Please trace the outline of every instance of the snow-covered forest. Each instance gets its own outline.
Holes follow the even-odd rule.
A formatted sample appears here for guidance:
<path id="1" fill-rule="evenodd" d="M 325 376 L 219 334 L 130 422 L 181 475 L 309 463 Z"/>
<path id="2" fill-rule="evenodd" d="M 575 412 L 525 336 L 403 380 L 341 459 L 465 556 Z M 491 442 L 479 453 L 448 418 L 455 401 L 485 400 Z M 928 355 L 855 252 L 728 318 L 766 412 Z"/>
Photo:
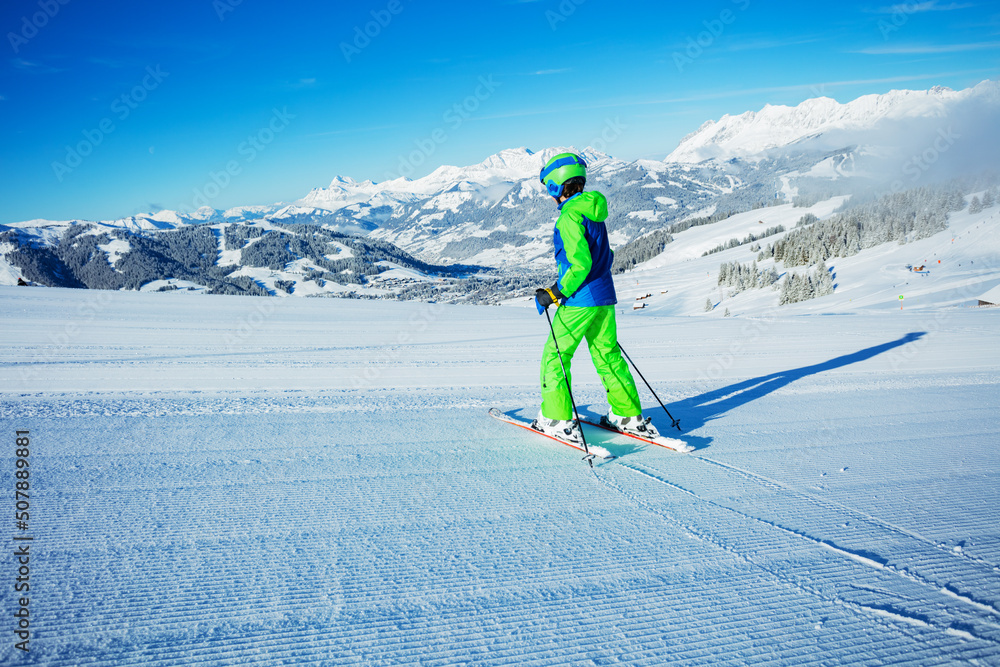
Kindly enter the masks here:
<path id="1" fill-rule="evenodd" d="M 963 210 L 966 206 L 965 196 L 974 186 L 967 191 L 954 184 L 939 186 L 928 186 L 882 196 L 873 201 L 851 204 L 847 210 L 827 220 L 798 227 L 780 240 L 768 245 L 758 256 L 758 261 L 769 257 L 790 267 L 814 264 L 835 257 L 848 257 L 868 248 L 891 242 L 905 243 L 926 238 L 947 228 L 949 213 Z"/>

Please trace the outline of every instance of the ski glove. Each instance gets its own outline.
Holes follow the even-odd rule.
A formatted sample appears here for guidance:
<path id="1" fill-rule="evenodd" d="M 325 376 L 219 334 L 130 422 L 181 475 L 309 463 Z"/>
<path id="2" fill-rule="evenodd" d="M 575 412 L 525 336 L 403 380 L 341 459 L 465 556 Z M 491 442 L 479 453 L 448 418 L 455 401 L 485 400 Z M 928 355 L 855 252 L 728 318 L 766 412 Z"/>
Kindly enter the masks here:
<path id="1" fill-rule="evenodd" d="M 535 296 L 538 306 L 543 310 L 552 304 L 557 303 L 566 298 L 558 288 L 558 282 L 549 288 L 540 288 L 536 290 Z"/>

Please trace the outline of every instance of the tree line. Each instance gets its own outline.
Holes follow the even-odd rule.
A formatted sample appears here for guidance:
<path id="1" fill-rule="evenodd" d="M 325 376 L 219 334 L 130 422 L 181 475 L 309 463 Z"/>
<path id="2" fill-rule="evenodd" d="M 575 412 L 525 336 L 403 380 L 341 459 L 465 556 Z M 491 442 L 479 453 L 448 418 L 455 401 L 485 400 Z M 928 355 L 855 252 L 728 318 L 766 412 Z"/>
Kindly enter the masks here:
<path id="1" fill-rule="evenodd" d="M 964 195 L 953 186 L 927 186 L 912 190 L 888 194 L 876 200 L 858 203 L 826 220 L 797 227 L 781 239 L 763 249 L 757 256 L 758 261 L 770 258 L 787 266 L 813 265 L 836 257 L 848 257 L 870 248 L 889 242 L 906 243 L 929 237 L 947 228 L 949 212 L 965 209 Z"/>
<path id="2" fill-rule="evenodd" d="M 759 234 L 752 233 L 748 235 L 741 240 L 737 238 L 730 239 L 727 243 L 719 245 L 705 252 L 702 256 L 706 256 L 744 245 L 752 243 L 764 238 L 778 234 L 787 231 L 783 225 L 778 225 L 766 229 L 763 233 Z"/>

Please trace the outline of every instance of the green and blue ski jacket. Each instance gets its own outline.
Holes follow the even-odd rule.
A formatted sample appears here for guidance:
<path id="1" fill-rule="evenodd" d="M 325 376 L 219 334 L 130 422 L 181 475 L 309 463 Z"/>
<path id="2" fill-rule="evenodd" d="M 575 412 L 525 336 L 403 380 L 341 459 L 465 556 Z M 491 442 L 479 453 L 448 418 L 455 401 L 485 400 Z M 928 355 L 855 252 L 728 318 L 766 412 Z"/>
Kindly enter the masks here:
<path id="1" fill-rule="evenodd" d="M 602 193 L 592 191 L 578 194 L 559 205 L 560 215 L 556 223 L 554 233 L 555 257 L 559 272 L 558 287 L 561 293 L 567 297 L 565 305 L 581 307 L 615 305 L 617 301 L 611 270 L 613 255 L 610 246 L 605 223 L 608 216 L 607 200 Z"/>

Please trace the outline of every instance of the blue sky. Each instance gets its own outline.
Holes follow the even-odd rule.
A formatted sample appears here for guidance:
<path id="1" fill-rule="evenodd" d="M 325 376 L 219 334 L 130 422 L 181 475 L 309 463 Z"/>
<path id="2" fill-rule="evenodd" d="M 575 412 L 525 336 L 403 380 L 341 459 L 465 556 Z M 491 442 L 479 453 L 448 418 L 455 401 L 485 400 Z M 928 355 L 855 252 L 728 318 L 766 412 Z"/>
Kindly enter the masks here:
<path id="1" fill-rule="evenodd" d="M 170 3 L 64 0 L 8 1 L 0 12 L 4 36 L 0 49 L 0 110 L 4 139 L 0 152 L 0 223 L 32 219 L 109 219 L 162 208 L 189 210 L 204 202 L 217 208 L 295 200 L 339 175 L 379 181 L 401 174 L 420 177 L 442 164 L 472 165 L 505 148 L 592 144 L 604 135 L 609 153 L 623 159 L 662 158 L 704 121 L 773 104 L 793 104 L 823 94 L 844 102 L 865 94 L 942 85 L 958 89 L 1000 77 L 1000 2 L 814 3 L 725 0 L 704 3 L 608 2 L 601 0 L 522 0 L 430 3 L 417 0 L 329 1 L 180 0 Z"/>

